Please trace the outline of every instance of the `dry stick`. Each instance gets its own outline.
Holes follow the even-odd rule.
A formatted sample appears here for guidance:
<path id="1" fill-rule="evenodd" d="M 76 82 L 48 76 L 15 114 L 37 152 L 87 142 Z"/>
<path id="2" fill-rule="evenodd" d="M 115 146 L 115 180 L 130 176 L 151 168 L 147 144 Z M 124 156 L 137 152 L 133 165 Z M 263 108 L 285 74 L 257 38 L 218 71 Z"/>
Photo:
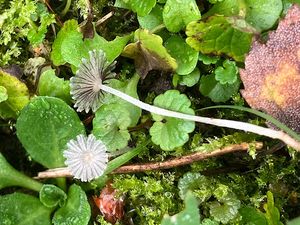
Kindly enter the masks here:
<path id="1" fill-rule="evenodd" d="M 240 144 L 235 144 L 215 150 L 211 152 L 197 152 L 187 155 L 172 159 L 161 162 L 155 162 L 143 164 L 138 164 L 128 165 L 120 167 L 112 172 L 113 173 L 136 173 L 138 172 L 149 171 L 167 169 L 190 164 L 194 162 L 222 155 L 239 151 L 244 151 L 249 149 L 251 144 L 247 143 L 242 143 Z M 256 142 L 255 147 L 257 150 L 262 148 L 263 144 L 260 142 Z"/>
<path id="2" fill-rule="evenodd" d="M 108 86 L 102 84 L 101 87 L 102 90 L 119 97 L 124 100 L 140 108 L 150 112 L 156 114 L 164 116 L 171 117 L 208 124 L 221 127 L 233 128 L 234 129 L 241 130 L 254 133 L 274 139 L 278 139 L 282 141 L 286 144 L 292 147 L 298 151 L 300 151 L 300 143 L 287 134 L 282 131 L 279 131 L 271 129 L 244 122 L 222 119 L 217 119 L 205 117 L 190 115 L 164 109 L 154 106 L 145 103 L 122 92 Z"/>
<path id="3" fill-rule="evenodd" d="M 245 151 L 249 149 L 252 144 L 246 143 L 239 144 L 235 144 L 221 148 L 215 150 L 211 152 L 196 152 L 180 157 L 168 160 L 161 162 L 157 162 L 141 164 L 122 166 L 112 172 L 113 173 L 130 173 L 146 171 L 153 170 L 167 169 L 171 168 L 185 165 L 190 164 L 194 162 L 222 155 L 239 151 Z M 68 168 L 58 168 L 40 172 L 39 172 L 37 177 L 33 177 L 36 179 L 52 178 L 65 177 L 72 177 L 72 176 Z M 256 142 L 254 145 L 257 150 L 262 148 L 263 144 L 260 142 Z"/>
<path id="4" fill-rule="evenodd" d="M 108 19 L 113 16 L 114 12 L 110 12 L 104 16 L 96 22 L 96 27 L 103 23 L 104 22 Z"/>

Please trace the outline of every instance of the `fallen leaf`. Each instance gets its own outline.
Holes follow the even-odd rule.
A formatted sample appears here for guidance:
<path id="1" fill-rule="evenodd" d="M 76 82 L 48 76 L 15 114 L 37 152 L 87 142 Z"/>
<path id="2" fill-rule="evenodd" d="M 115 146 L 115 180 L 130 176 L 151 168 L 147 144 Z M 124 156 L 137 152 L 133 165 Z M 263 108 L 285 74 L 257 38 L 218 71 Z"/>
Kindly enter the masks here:
<path id="1" fill-rule="evenodd" d="M 285 18 L 279 24 L 277 30 L 270 33 L 268 41 L 264 44 L 260 43 L 257 40 L 253 42 L 251 50 L 245 61 L 245 69 L 240 70 L 241 78 L 244 84 L 244 90 L 241 91 L 243 96 L 251 107 L 268 113 L 296 131 L 300 133 L 300 44 L 300 7 L 294 4 L 289 10 Z"/>

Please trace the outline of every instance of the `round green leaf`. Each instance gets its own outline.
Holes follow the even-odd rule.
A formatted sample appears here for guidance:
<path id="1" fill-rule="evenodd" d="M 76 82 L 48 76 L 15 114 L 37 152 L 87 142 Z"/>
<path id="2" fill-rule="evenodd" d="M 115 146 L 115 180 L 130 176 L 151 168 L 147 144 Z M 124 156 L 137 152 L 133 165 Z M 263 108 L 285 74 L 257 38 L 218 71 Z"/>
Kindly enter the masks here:
<path id="1" fill-rule="evenodd" d="M 151 11 L 148 15 L 141 17 L 142 16 L 138 16 L 138 20 L 141 27 L 145 29 L 151 30 L 156 27 L 163 23 L 162 14 L 162 8 L 160 5 L 156 5 Z"/>
<path id="2" fill-rule="evenodd" d="M 138 14 L 138 16 L 144 16 L 148 14 L 149 14 L 152 9 L 156 4 L 156 0 L 129 0 L 131 7 L 132 10 Z"/>
<path id="3" fill-rule="evenodd" d="M 6 88 L 4 86 L 0 86 L 0 103 L 7 100 L 8 98 L 8 96 Z"/>
<path id="4" fill-rule="evenodd" d="M 64 206 L 67 196 L 65 192 L 56 186 L 54 185 L 49 184 L 45 184 L 41 189 L 39 195 L 40 200 L 42 204 L 49 208 L 54 207 L 58 205 L 61 207 Z"/>
<path id="5" fill-rule="evenodd" d="M 185 120 L 168 117 L 164 117 L 156 114 L 152 114 L 154 120 L 156 121 L 150 129 L 150 134 L 154 143 L 158 145 L 164 150 L 172 150 L 177 147 L 181 146 L 189 140 L 189 134 L 194 130 L 195 126 L 195 122 L 191 121 L 185 121 Z M 187 96 L 183 94 L 176 90 L 169 90 L 164 93 L 158 96 L 154 99 L 154 105 L 163 108 L 171 110 L 188 114 L 194 115 L 194 110 L 190 108 L 191 103 Z"/>
<path id="6" fill-rule="evenodd" d="M 62 100 L 57 98 L 51 97 L 41 96 L 33 99 L 21 112 L 16 125 L 17 131 L 17 135 L 23 146 L 33 159 L 48 168 L 52 168 L 64 166 L 64 162 L 65 160 L 62 154 L 68 141 L 75 138 L 79 134 L 85 134 L 85 129 L 76 112 Z"/>
<path id="7" fill-rule="evenodd" d="M 208 97 L 214 102 L 225 102 L 230 99 L 232 95 L 236 93 L 239 89 L 240 84 L 240 80 L 238 79 L 232 84 L 225 84 L 223 85 L 214 78 L 216 77 L 212 74 L 207 76 L 202 76 L 200 82 L 200 91 L 203 95 Z"/>
<path id="8" fill-rule="evenodd" d="M 67 202 L 64 207 L 61 208 L 56 211 L 51 222 L 55 225 L 87 225 L 89 221 L 91 214 L 91 210 L 85 193 L 81 188 L 81 187 L 75 184 L 73 184 L 69 189 Z"/>
<path id="9" fill-rule="evenodd" d="M 2 87 L 0 93 L 0 99 L 2 94 L 2 99 L 6 99 L 7 100 L 1 102 L 1 99 L 0 102 L 0 118 L 5 118 L 3 119 L 12 118 L 16 118 L 20 111 L 29 101 L 29 92 L 27 87 L 25 84 L 15 77 L 11 75 L 0 70 L 0 87 Z"/>
<path id="10" fill-rule="evenodd" d="M 32 196 L 26 194 L 20 193 L 14 193 L 8 195 L 0 196 L 0 224 L 7 225 L 5 224 L 19 225 L 23 225 L 27 224 L 34 225 L 49 225 L 51 224 L 50 220 L 50 216 L 52 209 L 46 207 L 42 205 L 40 201 L 36 198 Z"/>
<path id="11" fill-rule="evenodd" d="M 176 68 L 176 73 L 180 75 L 185 75 L 191 73 L 195 68 L 197 64 L 198 60 L 198 51 L 197 51 L 193 49 L 186 43 L 184 39 L 177 35 L 175 35 L 171 37 L 166 41 L 165 46 L 172 57 L 175 58 L 178 65 L 177 70 Z"/>
<path id="12" fill-rule="evenodd" d="M 241 204 L 240 200 L 238 199 L 234 193 L 230 191 L 228 186 L 220 184 L 219 183 L 219 187 L 217 187 L 214 191 L 214 196 L 215 196 L 217 200 L 212 202 L 209 204 L 210 212 L 211 216 L 217 221 L 221 222 L 223 224 L 227 224 L 229 221 L 237 216 L 239 208 L 240 208 Z"/>
<path id="13" fill-rule="evenodd" d="M 167 0 L 163 10 L 163 20 L 166 27 L 170 32 L 177 32 L 183 29 L 186 25 L 192 21 L 197 20 L 201 18 L 200 12 L 197 5 L 195 0 Z"/>
<path id="14" fill-rule="evenodd" d="M 200 70 L 197 68 L 195 68 L 191 73 L 184 76 L 179 76 L 179 84 L 181 85 L 185 85 L 189 87 L 191 87 L 198 83 L 198 82 L 200 78 Z"/>
<path id="15" fill-rule="evenodd" d="M 146 16 L 156 4 L 156 0 L 116 0 L 114 6 L 117 7 L 123 8 L 130 9 L 135 12 L 136 12 L 138 16 Z"/>
<path id="16" fill-rule="evenodd" d="M 223 63 L 223 67 L 220 66 L 215 69 L 215 76 L 216 80 L 220 82 L 222 85 L 227 84 L 232 84 L 236 82 L 237 80 L 238 69 L 234 61 L 226 60 Z"/>
<path id="17" fill-rule="evenodd" d="M 93 122 L 93 134 L 99 139 L 104 142 L 109 151 L 114 151 L 114 150 L 123 148 L 127 146 L 127 143 L 130 138 L 130 135 L 127 129 L 131 122 L 130 114 L 128 110 L 121 104 L 114 103 L 116 104 L 103 105 L 98 109 L 95 115 Z"/>
<path id="18" fill-rule="evenodd" d="M 57 77 L 55 74 L 55 70 L 50 70 L 44 71 L 41 75 L 39 81 L 38 87 L 38 91 L 39 95 L 44 96 L 49 96 L 61 98 L 63 100 L 68 103 L 72 103 L 71 102 L 70 90 L 69 81 L 66 81 L 62 78 Z"/>
<path id="19" fill-rule="evenodd" d="M 271 28 L 276 22 L 279 18 L 283 8 L 282 1 L 280 0 L 245 0 L 246 8 L 246 21 L 256 28 L 262 31 Z"/>
<path id="20" fill-rule="evenodd" d="M 231 57 L 238 61 L 244 61 L 245 54 L 249 51 L 252 40 L 253 34 L 243 32 L 238 29 L 234 28 L 229 18 L 222 16 L 217 15 L 209 17 L 206 21 L 194 21 L 188 24 L 186 28 L 186 33 L 187 37 L 186 41 L 191 47 L 200 52 L 204 54 L 212 54 L 219 55 L 226 54 Z"/>

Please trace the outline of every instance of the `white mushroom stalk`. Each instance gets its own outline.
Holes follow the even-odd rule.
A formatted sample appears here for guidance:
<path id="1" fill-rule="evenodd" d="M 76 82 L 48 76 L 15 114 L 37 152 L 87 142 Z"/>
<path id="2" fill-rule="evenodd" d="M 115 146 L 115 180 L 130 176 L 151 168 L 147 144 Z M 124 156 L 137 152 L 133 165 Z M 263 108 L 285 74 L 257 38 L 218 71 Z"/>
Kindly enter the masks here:
<path id="1" fill-rule="evenodd" d="M 168 117 L 171 117 L 213 125 L 221 127 L 225 127 L 254 133 L 275 139 L 278 139 L 297 150 L 300 151 L 300 143 L 284 132 L 271 129 L 244 122 L 222 119 L 217 119 L 213 118 L 190 115 L 169 110 L 150 105 L 145 103 L 122 92 L 103 84 L 104 80 L 112 75 L 111 68 L 115 67 L 113 62 L 110 66 L 107 62 L 105 54 L 103 51 L 94 51 L 89 51 L 90 58 L 89 60 L 83 59 L 79 69 L 74 77 L 72 77 L 70 82 L 72 98 L 75 100 L 75 107 L 78 107 L 77 111 L 89 111 L 89 109 L 96 111 L 103 91 L 107 92 L 116 96 L 142 109 L 152 113 Z"/>

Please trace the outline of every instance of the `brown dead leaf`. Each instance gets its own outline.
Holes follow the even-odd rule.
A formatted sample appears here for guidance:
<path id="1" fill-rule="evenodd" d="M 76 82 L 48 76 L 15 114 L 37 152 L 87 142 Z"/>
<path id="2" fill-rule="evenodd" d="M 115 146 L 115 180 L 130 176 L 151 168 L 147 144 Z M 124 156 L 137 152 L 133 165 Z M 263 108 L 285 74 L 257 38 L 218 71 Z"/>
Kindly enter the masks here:
<path id="1" fill-rule="evenodd" d="M 294 4 L 289 10 L 285 18 L 280 22 L 276 31 L 270 33 L 269 38 L 266 44 L 262 44 L 256 41 L 252 44 L 252 48 L 245 61 L 245 69 L 240 70 L 241 78 L 244 84 L 244 88 L 241 92 L 243 96 L 251 107 L 266 112 L 296 131 L 300 133 L 300 7 Z"/>

